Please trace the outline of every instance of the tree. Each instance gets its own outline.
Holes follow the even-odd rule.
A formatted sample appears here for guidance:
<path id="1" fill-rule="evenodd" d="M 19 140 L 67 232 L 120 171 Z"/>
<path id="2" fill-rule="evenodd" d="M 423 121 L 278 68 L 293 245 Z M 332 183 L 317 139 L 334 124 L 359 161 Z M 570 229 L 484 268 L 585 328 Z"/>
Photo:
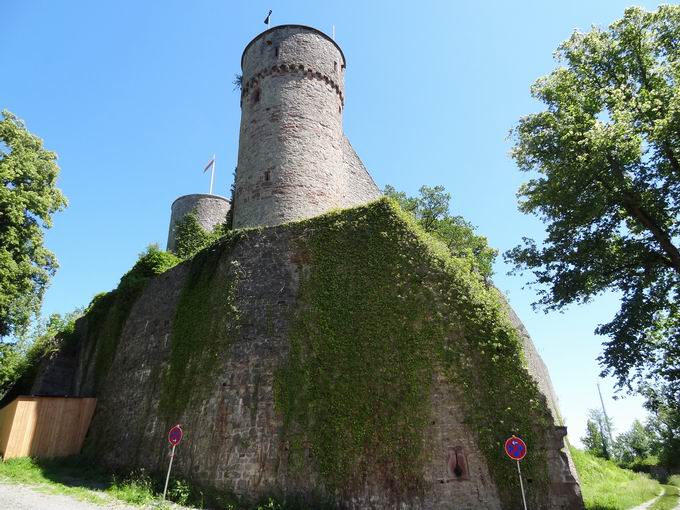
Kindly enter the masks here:
<path id="1" fill-rule="evenodd" d="M 651 445 L 652 452 L 659 456 L 660 463 L 670 469 L 680 470 L 680 402 L 669 396 L 669 391 L 666 386 L 659 384 L 653 385 L 648 383 L 643 385 L 641 393 L 646 398 L 645 407 L 650 411 L 651 416 L 647 424 L 650 431 L 655 435 Z"/>
<path id="2" fill-rule="evenodd" d="M 586 450 L 590 453 L 596 456 L 608 459 L 612 457 L 613 452 L 611 442 L 608 437 L 608 432 L 614 427 L 610 418 L 606 423 L 603 413 L 599 410 L 593 409 L 589 409 L 587 423 L 586 434 L 581 440 Z"/>
<path id="3" fill-rule="evenodd" d="M 23 122 L 8 111 L 3 111 L 0 121 L 0 178 L 2 182 L 0 189 L 0 337 L 21 333 L 26 330 L 31 318 L 37 315 L 41 305 L 44 292 L 58 266 L 55 256 L 44 247 L 43 230 L 52 226 L 52 214 L 66 207 L 66 199 L 56 185 L 59 168 L 56 163 L 56 154 L 44 149 L 42 141 L 27 130 Z"/>
<path id="4" fill-rule="evenodd" d="M 515 266 L 515 271 L 532 270 L 540 294 L 537 305 L 553 311 L 574 303 L 583 303 L 608 290 L 621 294 L 621 308 L 611 321 L 598 327 L 595 333 L 609 337 L 599 360 L 605 374 L 614 374 L 620 387 L 630 387 L 648 377 L 658 378 L 680 389 L 680 318 L 678 306 L 680 287 L 680 70 L 680 7 L 667 5 L 652 13 L 636 7 L 627 9 L 623 18 L 606 29 L 594 28 L 586 33 L 576 32 L 557 49 L 556 57 L 562 65 L 533 85 L 532 95 L 547 106 L 544 111 L 523 117 L 513 131 L 515 144 L 512 154 L 520 169 L 535 174 L 518 192 L 521 212 L 538 215 L 547 225 L 547 238 L 541 247 L 531 238 L 505 255 Z"/>
<path id="5" fill-rule="evenodd" d="M 652 451 L 652 444 L 654 440 L 654 434 L 638 420 L 635 420 L 628 431 L 619 435 L 616 440 L 616 447 L 617 457 L 619 461 L 625 464 L 630 464 L 641 461 L 649 457 Z"/>
<path id="6" fill-rule="evenodd" d="M 383 192 L 386 196 L 396 200 L 403 209 L 412 214 L 423 229 L 445 243 L 454 256 L 468 258 L 472 262 L 474 269 L 487 279 L 493 275 L 493 263 L 497 255 L 497 250 L 489 247 L 486 237 L 477 235 L 475 231 L 475 227 L 460 216 L 453 216 L 449 213 L 450 195 L 443 186 L 428 187 L 423 185 L 420 189 L 418 197 L 409 197 L 403 192 L 397 191 L 394 187 L 387 185 Z"/>
<path id="7" fill-rule="evenodd" d="M 580 439 L 588 452 L 600 457 L 605 457 L 604 453 L 606 449 L 604 445 L 603 436 L 596 421 L 589 419 L 587 420 L 586 435 Z"/>

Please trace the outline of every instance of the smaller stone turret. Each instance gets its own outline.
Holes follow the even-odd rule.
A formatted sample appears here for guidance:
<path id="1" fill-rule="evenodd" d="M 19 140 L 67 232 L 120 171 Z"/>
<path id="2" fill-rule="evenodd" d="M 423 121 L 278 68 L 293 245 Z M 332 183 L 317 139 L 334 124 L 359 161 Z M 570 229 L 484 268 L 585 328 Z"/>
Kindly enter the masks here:
<path id="1" fill-rule="evenodd" d="M 189 213 L 193 211 L 196 215 L 198 221 L 203 228 L 208 231 L 212 231 L 216 226 L 224 222 L 230 207 L 230 202 L 225 197 L 209 194 L 189 194 L 177 198 L 173 203 L 171 207 L 171 217 L 167 245 L 167 251 L 174 251 L 176 246 L 175 229 L 178 223 Z"/>

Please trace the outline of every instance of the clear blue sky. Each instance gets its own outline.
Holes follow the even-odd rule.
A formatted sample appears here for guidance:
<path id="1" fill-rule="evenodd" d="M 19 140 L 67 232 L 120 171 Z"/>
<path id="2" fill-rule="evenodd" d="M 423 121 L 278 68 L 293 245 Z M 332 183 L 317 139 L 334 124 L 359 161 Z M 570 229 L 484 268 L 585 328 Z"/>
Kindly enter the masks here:
<path id="1" fill-rule="evenodd" d="M 329 33 L 336 27 L 337 40 L 347 56 L 345 131 L 380 187 L 388 183 L 413 195 L 421 185 L 443 184 L 453 195 L 452 212 L 465 216 L 502 252 L 519 243 L 522 236 L 542 238 L 542 223 L 517 212 L 515 192 L 526 176 L 520 173 L 509 156 L 508 132 L 521 116 L 541 108 L 529 96 L 529 85 L 555 67 L 551 53 L 574 29 L 607 24 L 621 17 L 629 2 L 597 0 L 490 2 L 406 2 L 254 0 L 250 2 L 200 1 L 0 1 L 0 45 L 3 49 L 0 104 L 25 120 L 30 130 L 43 138 L 47 147 L 57 152 L 62 170 L 59 184 L 70 200 L 70 208 L 55 217 L 55 226 L 47 235 L 47 246 L 57 254 L 61 267 L 46 296 L 43 313 L 64 312 L 86 305 L 95 293 L 113 288 L 146 245 L 156 242 L 165 247 L 171 201 L 183 194 L 208 191 L 209 177 L 200 172 L 213 153 L 217 153 L 216 193 L 227 194 L 236 162 L 240 114 L 238 93 L 232 90 L 244 46 L 265 27 L 262 20 L 271 7 L 273 24 L 308 24 Z M 586 410 L 597 406 L 598 356 L 602 339 L 593 335 L 594 326 L 612 317 L 618 304 L 612 295 L 561 314 L 534 312 L 529 304 L 536 298 L 522 278 L 506 276 L 508 268 L 498 260 L 495 280 L 525 323 L 550 370 L 573 442 L 583 434 Z M 644 414 L 637 399 L 606 402 L 619 432 Z M 613 394 L 611 381 L 602 382 L 605 395 Z M 637 2 L 651 10 L 657 3 Z"/>

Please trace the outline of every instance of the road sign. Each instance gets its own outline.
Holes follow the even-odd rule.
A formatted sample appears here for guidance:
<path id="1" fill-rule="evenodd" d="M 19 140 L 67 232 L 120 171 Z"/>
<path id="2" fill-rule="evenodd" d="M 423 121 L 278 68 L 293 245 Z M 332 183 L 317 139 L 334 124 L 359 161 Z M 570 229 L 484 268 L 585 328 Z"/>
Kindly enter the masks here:
<path id="1" fill-rule="evenodd" d="M 183 436 L 183 432 L 179 424 L 172 427 L 168 433 L 168 440 L 172 447 L 172 453 L 171 451 L 169 466 L 166 478 L 163 496 L 164 501 L 166 496 L 171 470 L 173 461 L 176 447 L 181 441 Z"/>
<path id="2" fill-rule="evenodd" d="M 506 454 L 512 459 L 516 461 L 520 485 L 523 501 L 524 510 L 527 510 L 526 500 L 524 490 L 520 465 L 520 461 L 527 455 L 527 447 L 525 442 L 521 439 L 513 435 L 505 441 L 504 448 Z"/>
<path id="3" fill-rule="evenodd" d="M 170 444 L 174 446 L 178 445 L 181 441 L 183 436 L 183 432 L 179 424 L 171 428 L 168 434 L 168 440 Z"/>
<path id="4" fill-rule="evenodd" d="M 518 461 L 522 460 L 526 455 L 527 451 L 527 447 L 523 440 L 513 435 L 505 441 L 504 449 L 507 455 L 512 459 Z"/>

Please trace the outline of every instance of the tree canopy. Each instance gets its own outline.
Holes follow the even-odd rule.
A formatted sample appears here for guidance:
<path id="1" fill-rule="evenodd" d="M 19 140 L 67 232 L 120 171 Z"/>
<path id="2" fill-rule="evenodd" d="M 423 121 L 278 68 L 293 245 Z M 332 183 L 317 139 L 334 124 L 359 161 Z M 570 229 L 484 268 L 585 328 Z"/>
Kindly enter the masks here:
<path id="1" fill-rule="evenodd" d="M 650 377 L 670 384 L 676 396 L 680 398 L 680 317 L 678 307 L 680 278 L 680 7 L 667 5 L 652 13 L 639 8 L 627 8 L 623 18 L 606 29 L 594 28 L 587 33 L 575 32 L 555 53 L 560 66 L 532 86 L 532 95 L 546 106 L 543 111 L 523 117 L 513 131 L 515 145 L 512 154 L 520 169 L 533 175 L 519 190 L 520 211 L 540 217 L 547 224 L 547 237 L 542 245 L 529 238 L 505 255 L 519 271 L 532 270 L 540 295 L 538 305 L 554 311 L 572 303 L 583 303 L 608 290 L 622 296 L 620 309 L 610 322 L 600 325 L 595 332 L 609 337 L 600 360 L 604 373 L 614 374 L 622 388 Z"/>
<path id="2" fill-rule="evenodd" d="M 39 312 L 44 292 L 57 267 L 57 259 L 44 245 L 44 229 L 52 227 L 52 214 L 64 208 L 68 202 L 56 185 L 59 168 L 56 163 L 56 154 L 44 149 L 42 141 L 27 130 L 23 122 L 8 111 L 3 111 L 0 121 L 0 206 L 0 337 L 22 333 L 27 327 L 31 318 Z"/>
<path id="3" fill-rule="evenodd" d="M 454 216 L 450 214 L 449 207 L 451 196 L 443 186 L 430 187 L 425 185 L 420 188 L 418 197 L 409 197 L 403 192 L 397 191 L 393 186 L 387 185 L 384 190 L 385 195 L 397 201 L 402 208 L 413 215 L 424 230 L 444 242 L 454 256 L 468 258 L 472 263 L 473 268 L 486 279 L 490 278 L 493 273 L 493 263 L 497 255 L 497 250 L 489 247 L 486 237 L 475 234 L 475 227 L 460 216 Z"/>

